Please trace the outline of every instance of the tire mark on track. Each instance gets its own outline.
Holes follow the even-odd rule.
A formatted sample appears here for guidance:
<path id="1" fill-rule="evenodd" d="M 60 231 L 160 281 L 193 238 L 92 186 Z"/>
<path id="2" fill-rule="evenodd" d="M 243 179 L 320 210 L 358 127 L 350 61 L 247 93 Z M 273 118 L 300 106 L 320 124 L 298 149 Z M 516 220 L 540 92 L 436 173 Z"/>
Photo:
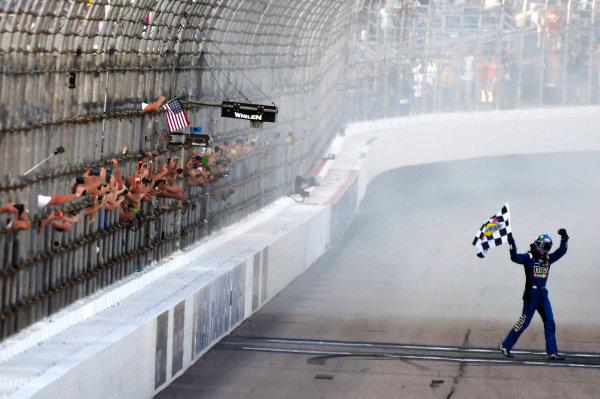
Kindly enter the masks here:
<path id="1" fill-rule="evenodd" d="M 466 363 L 462 362 L 459 366 L 457 375 L 454 377 L 452 385 L 449 393 L 446 399 L 450 399 L 456 391 L 456 387 L 461 380 L 464 375 L 465 371 Z M 463 342 L 462 347 L 465 350 L 469 348 L 469 339 L 471 331 L 470 329 L 467 329 Z"/>
<path id="2" fill-rule="evenodd" d="M 503 357 L 499 350 L 490 348 L 471 348 L 469 342 L 470 330 L 467 330 L 462 346 L 458 347 L 443 346 L 413 345 L 394 343 L 357 342 L 305 339 L 273 338 L 257 337 L 227 337 L 217 344 L 217 349 L 256 351 L 275 353 L 294 353 L 300 355 L 313 355 L 309 360 L 309 364 L 324 364 L 328 359 L 342 357 L 348 358 L 391 359 L 414 362 L 421 360 L 455 362 L 462 364 L 453 384 L 454 389 L 464 375 L 466 363 L 487 365 L 485 364 L 520 366 L 562 367 L 581 368 L 593 368 L 600 369 L 600 354 L 594 353 L 564 353 L 568 359 L 562 362 L 547 360 L 545 352 L 528 351 L 524 350 L 514 351 L 515 358 L 508 359 Z"/>

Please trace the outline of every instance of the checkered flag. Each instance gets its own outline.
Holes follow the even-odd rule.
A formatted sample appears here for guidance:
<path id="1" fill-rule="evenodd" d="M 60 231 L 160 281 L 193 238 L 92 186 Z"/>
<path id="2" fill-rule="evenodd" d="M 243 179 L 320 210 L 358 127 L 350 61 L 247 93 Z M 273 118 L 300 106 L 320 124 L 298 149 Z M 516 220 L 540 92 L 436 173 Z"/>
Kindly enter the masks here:
<path id="1" fill-rule="evenodd" d="M 487 250 L 492 247 L 500 245 L 508 241 L 507 237 L 511 230 L 509 219 L 510 219 L 510 215 L 508 203 L 505 204 L 500 211 L 486 221 L 481 227 L 479 231 L 475 234 L 475 238 L 472 244 L 477 250 L 477 257 L 484 258 L 487 254 Z"/>

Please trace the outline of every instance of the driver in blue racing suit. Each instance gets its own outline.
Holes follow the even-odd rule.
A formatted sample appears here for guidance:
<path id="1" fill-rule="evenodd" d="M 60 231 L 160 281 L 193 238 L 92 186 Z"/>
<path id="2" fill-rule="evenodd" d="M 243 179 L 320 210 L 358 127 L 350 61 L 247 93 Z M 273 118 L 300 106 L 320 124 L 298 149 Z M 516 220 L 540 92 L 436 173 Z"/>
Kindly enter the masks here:
<path id="1" fill-rule="evenodd" d="M 524 266 L 526 278 L 525 290 L 523 296 L 523 310 L 521 316 L 500 346 L 500 349 L 505 357 L 512 357 L 511 350 L 520 336 L 530 323 L 536 311 L 540 314 L 543 321 L 546 344 L 546 352 L 551 360 L 565 360 L 564 356 L 558 353 L 555 334 L 555 324 L 547 289 L 545 288 L 551 265 L 567 253 L 567 245 L 569 237 L 565 229 L 559 229 L 558 233 L 561 237 L 560 247 L 552 253 L 548 253 L 552 246 L 552 239 L 546 234 L 540 235 L 530 246 L 530 252 L 521 254 L 517 253 L 517 249 L 511 232 L 508 236 L 511 260 Z"/>

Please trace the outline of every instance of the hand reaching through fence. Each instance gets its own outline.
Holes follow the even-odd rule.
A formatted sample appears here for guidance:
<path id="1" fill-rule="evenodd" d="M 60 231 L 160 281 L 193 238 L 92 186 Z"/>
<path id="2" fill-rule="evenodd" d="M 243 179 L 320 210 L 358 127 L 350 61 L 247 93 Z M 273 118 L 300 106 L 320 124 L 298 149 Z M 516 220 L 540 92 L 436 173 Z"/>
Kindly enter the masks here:
<path id="1" fill-rule="evenodd" d="M 93 204 L 84 209 L 84 215 L 87 216 L 91 216 L 91 217 L 88 222 L 90 224 L 94 223 L 96 219 L 95 218 L 96 213 L 103 207 L 106 201 L 106 199 L 105 195 L 99 195 L 95 197 Z"/>
<path id="2" fill-rule="evenodd" d="M 71 230 L 72 225 L 80 221 L 80 216 L 77 212 L 76 214 L 69 216 L 64 216 L 61 218 L 52 221 L 52 225 L 55 230 L 61 232 L 67 232 Z"/>
<path id="3" fill-rule="evenodd" d="M 10 203 L 0 209 L 0 215 L 7 213 L 14 213 L 14 216 L 12 220 L 8 222 L 8 226 L 17 228 L 25 230 L 30 228 L 31 224 L 28 218 L 28 211 L 25 209 L 23 204 Z"/>

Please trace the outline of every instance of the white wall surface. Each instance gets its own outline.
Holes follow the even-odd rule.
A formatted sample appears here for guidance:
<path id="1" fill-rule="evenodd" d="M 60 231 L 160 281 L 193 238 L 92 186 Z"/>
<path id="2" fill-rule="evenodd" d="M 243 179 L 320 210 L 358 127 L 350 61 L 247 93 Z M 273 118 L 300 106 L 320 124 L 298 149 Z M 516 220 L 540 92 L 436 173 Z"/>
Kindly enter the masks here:
<path id="1" fill-rule="evenodd" d="M 346 134 L 349 140 L 356 142 L 351 153 L 345 151 L 341 154 L 347 166 L 360 168 L 359 198 L 362 199 L 369 183 L 374 177 L 388 170 L 404 166 L 499 155 L 581 151 L 600 151 L 600 132 L 598 128 L 600 120 L 600 109 L 595 107 L 563 108 L 503 111 L 484 113 L 442 114 L 416 117 L 388 119 L 380 121 L 353 124 L 348 127 Z M 367 158 L 357 166 L 356 160 L 360 152 L 368 153 Z M 497 129 L 503 132 L 500 136 Z M 367 140 L 373 143 L 367 145 Z"/>

